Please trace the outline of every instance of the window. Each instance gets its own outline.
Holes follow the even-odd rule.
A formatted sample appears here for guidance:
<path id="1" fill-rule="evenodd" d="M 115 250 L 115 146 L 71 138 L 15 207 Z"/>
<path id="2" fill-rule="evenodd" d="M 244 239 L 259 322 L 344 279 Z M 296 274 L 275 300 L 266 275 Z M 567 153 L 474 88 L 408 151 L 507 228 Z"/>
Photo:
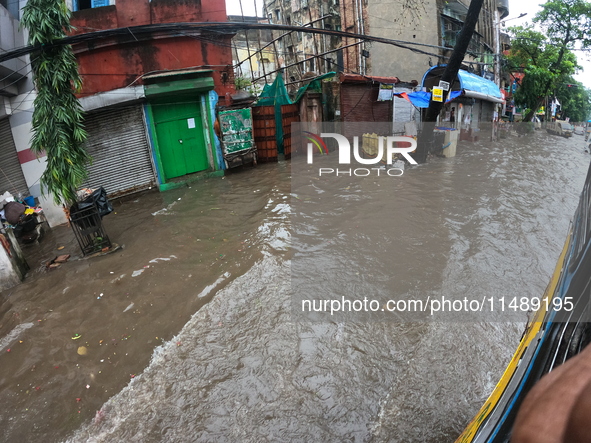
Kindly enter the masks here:
<path id="1" fill-rule="evenodd" d="M 110 5 L 110 0 L 73 0 L 73 10 L 76 11 L 85 9 L 89 9 L 101 7 Z"/>

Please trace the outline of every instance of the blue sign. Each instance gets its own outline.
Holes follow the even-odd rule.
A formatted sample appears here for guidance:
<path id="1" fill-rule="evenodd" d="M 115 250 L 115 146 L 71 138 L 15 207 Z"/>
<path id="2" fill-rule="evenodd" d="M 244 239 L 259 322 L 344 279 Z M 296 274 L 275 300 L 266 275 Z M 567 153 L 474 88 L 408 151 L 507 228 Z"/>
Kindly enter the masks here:
<path id="1" fill-rule="evenodd" d="M 91 5 L 92 8 L 107 6 L 109 5 L 109 0 L 92 0 Z"/>

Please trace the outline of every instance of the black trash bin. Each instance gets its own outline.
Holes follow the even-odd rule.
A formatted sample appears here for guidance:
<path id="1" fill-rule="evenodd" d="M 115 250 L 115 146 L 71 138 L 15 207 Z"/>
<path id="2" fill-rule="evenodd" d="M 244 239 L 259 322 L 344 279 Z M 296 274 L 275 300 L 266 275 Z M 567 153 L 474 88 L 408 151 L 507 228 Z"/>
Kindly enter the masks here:
<path id="1" fill-rule="evenodd" d="M 102 217 L 110 213 L 113 209 L 107 197 L 106 192 L 102 186 L 83 200 L 74 204 L 70 209 L 70 222 L 76 238 L 82 251 L 83 255 L 91 254 L 111 247 L 111 243 L 102 223 Z"/>

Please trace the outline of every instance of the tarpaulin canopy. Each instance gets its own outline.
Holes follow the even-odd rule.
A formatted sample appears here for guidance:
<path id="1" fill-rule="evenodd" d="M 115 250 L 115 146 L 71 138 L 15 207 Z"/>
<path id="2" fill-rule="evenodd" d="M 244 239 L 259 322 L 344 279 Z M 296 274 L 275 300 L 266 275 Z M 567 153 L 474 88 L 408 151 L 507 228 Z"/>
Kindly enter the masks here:
<path id="1" fill-rule="evenodd" d="M 279 106 L 287 104 L 293 104 L 289 97 L 287 89 L 286 89 L 282 74 L 278 73 L 275 80 L 272 85 L 266 84 L 265 85 L 262 92 L 255 106 L 273 106 L 271 105 Z"/>
<path id="2" fill-rule="evenodd" d="M 428 92 L 418 91 L 408 93 L 404 92 L 400 93 L 394 93 L 393 95 L 407 100 L 412 103 L 415 107 L 420 108 L 428 108 L 432 93 Z M 451 91 L 451 92 L 446 103 L 451 101 L 461 95 L 462 91 Z"/>
<path id="3" fill-rule="evenodd" d="M 468 92 L 469 91 L 485 95 L 492 98 L 501 99 L 503 98 L 499 87 L 493 82 L 484 78 L 468 72 L 464 70 L 459 70 L 457 76 L 460 82 L 460 87 Z M 467 97 L 472 95 L 466 94 Z"/>
<path id="4" fill-rule="evenodd" d="M 283 132 L 281 112 L 281 105 L 294 104 L 289 97 L 288 92 L 283 79 L 282 73 L 279 71 L 272 85 L 266 84 L 264 87 L 260 97 L 255 106 L 274 106 L 276 129 L 276 140 L 278 152 L 283 153 Z"/>
<path id="5" fill-rule="evenodd" d="M 327 78 L 335 77 L 336 72 L 332 71 L 331 72 L 324 74 L 313 79 L 308 83 L 299 88 L 295 98 L 294 103 L 297 103 L 308 90 L 316 92 L 322 92 L 321 81 Z"/>
<path id="6" fill-rule="evenodd" d="M 504 103 L 505 101 L 498 86 L 493 82 L 485 78 L 461 69 L 457 73 L 457 80 L 463 96 L 491 102 L 496 103 Z M 437 81 L 444 72 L 446 65 L 439 65 L 431 68 L 425 72 L 422 81 L 422 86 L 428 88 L 435 86 Z"/>

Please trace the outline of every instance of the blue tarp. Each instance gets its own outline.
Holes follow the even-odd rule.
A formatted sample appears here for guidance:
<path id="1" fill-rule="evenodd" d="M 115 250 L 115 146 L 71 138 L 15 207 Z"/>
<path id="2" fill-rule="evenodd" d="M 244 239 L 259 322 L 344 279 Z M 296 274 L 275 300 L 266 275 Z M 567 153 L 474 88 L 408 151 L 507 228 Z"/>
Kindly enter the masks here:
<path id="1" fill-rule="evenodd" d="M 459 70 L 457 76 L 459 79 L 461 89 L 472 91 L 488 95 L 502 100 L 503 98 L 498 86 L 493 82 L 484 78 L 468 72 L 464 70 Z"/>
<path id="2" fill-rule="evenodd" d="M 431 97 L 431 93 L 427 92 L 417 91 L 419 92 L 403 93 L 394 93 L 393 95 L 398 97 L 403 98 L 411 102 L 415 107 L 420 108 L 428 108 Z M 451 101 L 461 95 L 462 91 L 451 91 L 446 103 Z"/>
<path id="3" fill-rule="evenodd" d="M 458 72 L 457 77 L 459 80 L 461 90 L 470 91 L 488 96 L 495 99 L 503 99 L 501 92 L 495 83 L 491 81 L 479 76 L 460 69 Z M 427 78 L 431 76 L 437 77 L 442 74 L 446 65 L 442 65 L 434 66 L 425 72 L 422 80 L 421 85 L 425 86 Z M 435 70 L 440 70 L 441 74 L 431 74 Z"/>
<path id="4" fill-rule="evenodd" d="M 221 143 L 215 131 L 213 131 L 213 135 L 217 161 L 217 169 L 221 170 L 225 170 L 225 165 L 222 151 L 221 147 Z M 218 95 L 214 90 L 209 91 L 209 96 L 211 119 L 212 122 L 215 122 L 216 118 L 216 113 L 215 109 L 219 99 Z M 204 97 L 201 99 L 204 100 Z"/>

